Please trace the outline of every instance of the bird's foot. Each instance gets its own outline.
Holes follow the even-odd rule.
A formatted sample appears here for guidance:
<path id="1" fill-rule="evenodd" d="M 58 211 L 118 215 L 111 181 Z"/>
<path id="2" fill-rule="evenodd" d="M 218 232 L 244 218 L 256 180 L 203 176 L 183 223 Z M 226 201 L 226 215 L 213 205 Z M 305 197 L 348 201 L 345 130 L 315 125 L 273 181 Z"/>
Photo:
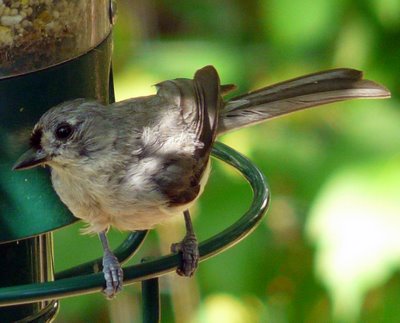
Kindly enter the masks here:
<path id="1" fill-rule="evenodd" d="M 194 234 L 187 234 L 181 242 L 172 244 L 171 247 L 171 251 L 174 253 L 181 253 L 182 257 L 182 261 L 180 266 L 178 267 L 176 271 L 178 275 L 183 276 L 189 277 L 193 275 L 196 270 L 198 266 L 199 258 L 200 258 L 199 253 L 197 238 Z"/>
<path id="2" fill-rule="evenodd" d="M 106 282 L 106 286 L 103 291 L 108 299 L 112 299 L 118 292 L 122 290 L 123 282 L 123 271 L 119 262 L 115 255 L 110 251 L 104 252 L 103 261 L 103 269 L 104 277 Z"/>

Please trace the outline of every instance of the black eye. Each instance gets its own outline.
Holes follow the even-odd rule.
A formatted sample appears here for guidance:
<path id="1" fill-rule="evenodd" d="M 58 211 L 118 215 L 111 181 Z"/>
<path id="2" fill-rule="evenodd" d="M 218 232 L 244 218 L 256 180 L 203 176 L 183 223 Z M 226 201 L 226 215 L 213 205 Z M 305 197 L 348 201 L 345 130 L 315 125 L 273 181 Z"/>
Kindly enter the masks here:
<path id="1" fill-rule="evenodd" d="M 69 138 L 72 134 L 73 133 L 73 129 L 71 125 L 67 123 L 63 123 L 59 125 L 55 131 L 55 135 L 57 139 L 61 140 L 65 140 Z"/>

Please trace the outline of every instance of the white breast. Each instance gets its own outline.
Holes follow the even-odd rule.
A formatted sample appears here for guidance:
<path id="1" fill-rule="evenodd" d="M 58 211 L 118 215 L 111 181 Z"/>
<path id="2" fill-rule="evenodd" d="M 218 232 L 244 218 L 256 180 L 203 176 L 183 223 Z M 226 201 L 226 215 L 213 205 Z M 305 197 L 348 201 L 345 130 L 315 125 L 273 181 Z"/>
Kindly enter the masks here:
<path id="1" fill-rule="evenodd" d="M 81 219 L 89 225 L 84 231 L 84 233 L 98 233 L 107 229 L 111 226 L 124 231 L 129 231 L 151 229 L 156 225 L 168 219 L 173 215 L 177 213 L 167 207 L 167 202 L 163 196 L 155 188 L 143 171 L 130 176 L 130 182 L 115 189 L 113 189 L 103 181 L 101 177 L 93 177 L 90 179 L 82 172 L 77 176 L 73 176 L 69 173 L 62 171 L 52 171 L 52 180 L 54 188 L 62 201 L 77 218 Z M 155 165 L 148 165 L 150 170 Z"/>

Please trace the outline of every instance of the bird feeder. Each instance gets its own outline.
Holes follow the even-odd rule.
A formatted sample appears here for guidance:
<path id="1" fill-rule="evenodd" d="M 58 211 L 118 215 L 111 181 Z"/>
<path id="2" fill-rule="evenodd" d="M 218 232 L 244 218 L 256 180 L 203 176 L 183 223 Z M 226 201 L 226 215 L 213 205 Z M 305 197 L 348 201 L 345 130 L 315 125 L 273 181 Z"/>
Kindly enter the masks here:
<path id="1" fill-rule="evenodd" d="M 0 322 L 50 322 L 58 312 L 58 299 L 90 292 L 100 292 L 104 284 L 103 272 L 94 272 L 94 268 L 101 268 L 101 258 L 55 274 L 53 270 L 53 260 L 52 231 L 76 221 L 54 192 L 46 169 L 34 169 L 27 172 L 13 172 L 11 168 L 18 155 L 27 148 L 27 139 L 32 127 L 43 113 L 51 107 L 63 101 L 78 98 L 94 99 L 106 104 L 114 101 L 111 65 L 111 32 L 115 14 L 115 4 L 109 0 L 0 0 L 0 252 L 2 259 L 0 270 Z M 220 233 L 200 243 L 199 248 L 201 260 L 208 258 L 235 244 L 249 234 L 260 221 L 268 206 L 269 194 L 264 177 L 258 169 L 244 157 L 228 147 L 217 143 L 213 155 L 239 170 L 251 185 L 254 193 L 253 201 L 248 210 L 239 220 Z M 159 322 L 158 277 L 177 268 L 180 262 L 179 255 L 172 254 L 124 268 L 125 284 L 142 281 L 144 322 Z M 145 238 L 146 231 L 130 233 L 125 240 L 114 252 L 121 263 L 132 256 Z"/>
<path id="2" fill-rule="evenodd" d="M 47 109 L 63 101 L 80 97 L 91 98 L 106 103 L 113 99 L 110 89 L 111 51 L 111 32 L 114 15 L 114 8 L 109 0 L 0 0 L 0 212 L 0 252 L 2 256 L 2 265 L 0 271 L 0 286 L 4 287 L 22 284 L 39 283 L 53 280 L 52 230 L 67 225 L 75 220 L 66 209 L 52 190 L 48 174 L 43 170 L 34 170 L 21 174 L 10 171 L 13 161 L 26 146 L 26 141 L 33 125 Z M 0 308 L 0 322 L 23 320 L 29 321 L 43 317 L 52 317 L 57 309 L 57 301 L 47 301 L 25 305 Z"/>

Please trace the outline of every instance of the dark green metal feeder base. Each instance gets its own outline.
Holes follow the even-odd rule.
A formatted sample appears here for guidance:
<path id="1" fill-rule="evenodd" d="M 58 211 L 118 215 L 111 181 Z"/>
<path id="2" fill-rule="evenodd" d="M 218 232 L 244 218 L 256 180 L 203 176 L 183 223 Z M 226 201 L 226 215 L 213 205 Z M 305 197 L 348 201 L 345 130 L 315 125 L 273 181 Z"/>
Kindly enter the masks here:
<path id="1" fill-rule="evenodd" d="M 104 103 L 109 103 L 110 86 L 111 46 L 111 35 L 99 47 L 76 59 L 48 69 L 29 74 L 11 78 L 0 79 L 0 225 L 0 243 L 21 239 L 50 231 L 76 221 L 57 197 L 51 185 L 47 170 L 43 169 L 34 169 L 23 172 L 15 172 L 11 171 L 12 166 L 21 153 L 27 149 L 29 135 L 34 125 L 43 113 L 53 106 L 67 100 L 78 98 L 92 98 Z"/>
<path id="2" fill-rule="evenodd" d="M 106 103 L 113 100 L 113 93 L 111 77 L 111 59 L 112 39 L 110 34 L 98 47 L 71 61 L 43 70 L 15 77 L 0 77 L 0 252 L 2 259 L 0 269 L 0 286 L 5 287 L 50 281 L 54 279 L 53 266 L 52 231 L 76 221 L 59 199 L 52 188 L 46 169 L 35 169 L 24 172 L 13 172 L 11 168 L 16 159 L 27 147 L 30 131 L 42 114 L 51 107 L 61 102 L 79 97 L 91 98 Z M 50 300 L 30 304 L 0 308 L 0 322 L 48 322 L 57 313 L 58 301 Z"/>

